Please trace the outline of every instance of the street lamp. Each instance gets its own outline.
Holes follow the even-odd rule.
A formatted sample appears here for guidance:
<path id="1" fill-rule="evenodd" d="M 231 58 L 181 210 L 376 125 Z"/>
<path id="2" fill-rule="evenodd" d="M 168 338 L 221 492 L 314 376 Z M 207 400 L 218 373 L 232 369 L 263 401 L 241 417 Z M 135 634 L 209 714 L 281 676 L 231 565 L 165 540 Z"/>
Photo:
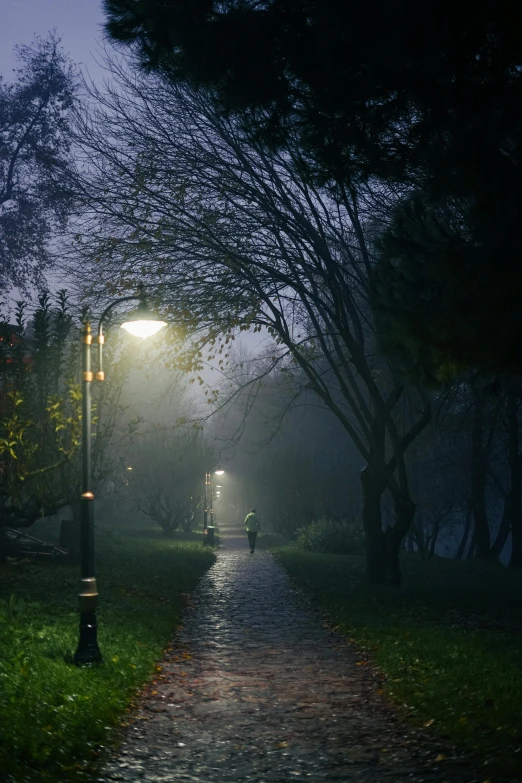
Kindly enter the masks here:
<path id="1" fill-rule="evenodd" d="M 212 471 L 207 470 L 205 474 L 205 506 L 203 510 L 203 535 L 205 535 L 208 530 L 208 514 L 210 510 L 210 524 L 214 525 L 214 508 L 212 484 L 210 478 Z M 217 467 L 214 471 L 216 476 L 222 476 L 225 471 L 221 467 Z"/>
<path id="2" fill-rule="evenodd" d="M 103 333 L 103 324 L 110 311 L 121 303 L 138 300 L 138 306 L 120 326 L 130 333 L 143 338 L 153 335 L 167 324 L 148 309 L 143 285 L 139 285 L 137 294 L 117 299 L 105 308 L 99 320 L 97 337 L 99 369 L 95 376 L 91 369 L 91 350 L 92 340 L 91 325 L 88 319 L 84 320 L 81 336 L 82 342 L 82 491 L 80 500 L 81 554 L 81 588 L 79 596 L 80 622 L 78 647 L 74 656 L 74 662 L 77 666 L 101 662 L 102 658 L 97 642 L 96 604 L 98 595 L 94 570 L 94 495 L 92 490 L 91 439 L 91 384 L 94 378 L 99 381 L 104 381 L 102 348 L 105 340 Z"/>
<path id="3" fill-rule="evenodd" d="M 212 484 L 210 487 L 210 511 L 211 525 L 213 525 L 214 518 L 213 499 L 213 493 Z M 214 470 L 214 474 L 219 476 L 223 475 L 225 471 L 220 467 L 218 467 Z"/>

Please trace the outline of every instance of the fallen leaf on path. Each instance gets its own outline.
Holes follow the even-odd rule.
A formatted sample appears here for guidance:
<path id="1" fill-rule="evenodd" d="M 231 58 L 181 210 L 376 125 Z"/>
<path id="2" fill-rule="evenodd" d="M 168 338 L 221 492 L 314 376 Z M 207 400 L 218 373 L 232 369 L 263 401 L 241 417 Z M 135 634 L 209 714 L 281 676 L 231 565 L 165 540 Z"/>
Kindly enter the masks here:
<path id="1" fill-rule="evenodd" d="M 438 762 L 442 761 L 446 759 L 446 757 L 444 754 L 440 753 L 440 755 L 439 753 L 435 759 L 436 762 Z"/>

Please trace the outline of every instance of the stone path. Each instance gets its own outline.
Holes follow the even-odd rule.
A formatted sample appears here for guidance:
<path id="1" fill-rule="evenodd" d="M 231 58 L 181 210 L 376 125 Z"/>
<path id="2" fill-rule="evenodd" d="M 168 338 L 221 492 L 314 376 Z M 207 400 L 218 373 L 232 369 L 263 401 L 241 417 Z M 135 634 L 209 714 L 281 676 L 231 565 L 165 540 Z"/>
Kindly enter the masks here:
<path id="1" fill-rule="evenodd" d="M 249 553 L 245 535 L 227 538 L 215 564 L 202 580 L 189 605 L 183 629 L 177 635 L 156 683 L 151 685 L 116 757 L 106 767 L 100 781 L 174 783 L 288 783 L 293 780 L 392 783 L 430 781 L 441 783 L 482 783 L 487 774 L 475 774 L 450 750 L 435 747 L 429 739 L 400 722 L 379 691 L 379 685 L 366 667 L 356 665 L 358 657 L 348 644 L 325 626 L 320 616 L 291 584 L 281 566 L 266 552 Z"/>

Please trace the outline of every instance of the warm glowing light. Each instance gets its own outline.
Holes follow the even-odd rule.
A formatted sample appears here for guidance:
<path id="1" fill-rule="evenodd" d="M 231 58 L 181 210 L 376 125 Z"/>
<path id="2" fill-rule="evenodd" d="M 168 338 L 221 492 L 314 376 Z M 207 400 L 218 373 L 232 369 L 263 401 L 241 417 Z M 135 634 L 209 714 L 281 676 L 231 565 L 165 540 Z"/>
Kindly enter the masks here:
<path id="1" fill-rule="evenodd" d="M 218 475 L 223 475 L 225 471 L 222 469 L 219 468 L 215 470 L 215 474 Z"/>
<path id="2" fill-rule="evenodd" d="M 132 471 L 133 470 L 132 466 L 128 466 L 127 469 L 128 471 Z"/>
<path id="3" fill-rule="evenodd" d="M 129 333 L 134 336 L 144 339 L 157 333 L 168 324 L 165 321 L 153 319 L 150 320 L 130 320 L 121 324 L 121 328 L 125 329 Z"/>

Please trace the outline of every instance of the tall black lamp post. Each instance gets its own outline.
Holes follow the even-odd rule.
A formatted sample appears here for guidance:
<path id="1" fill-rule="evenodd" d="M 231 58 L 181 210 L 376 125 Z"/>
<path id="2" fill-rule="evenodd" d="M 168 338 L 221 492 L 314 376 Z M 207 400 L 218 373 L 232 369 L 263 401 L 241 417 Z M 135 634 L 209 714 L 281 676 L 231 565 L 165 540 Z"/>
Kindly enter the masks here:
<path id="1" fill-rule="evenodd" d="M 84 320 L 82 332 L 82 489 L 80 501 L 81 551 L 81 587 L 79 597 L 80 622 L 78 647 L 74 656 L 74 663 L 78 665 L 92 664 L 101 662 L 102 656 L 97 643 L 97 632 L 96 609 L 98 595 L 95 576 L 94 561 L 94 495 L 92 489 L 91 443 L 91 384 L 94 378 L 99 381 L 105 380 L 102 362 L 102 349 L 104 342 L 103 323 L 112 309 L 122 303 L 138 300 L 139 304 L 121 325 L 128 332 L 139 337 L 146 338 L 158 332 L 167 323 L 149 310 L 144 291 L 144 286 L 139 285 L 137 294 L 120 298 L 112 302 L 103 312 L 99 320 L 97 336 L 99 368 L 95 376 L 91 369 L 91 347 L 93 337 L 89 320 Z"/>

